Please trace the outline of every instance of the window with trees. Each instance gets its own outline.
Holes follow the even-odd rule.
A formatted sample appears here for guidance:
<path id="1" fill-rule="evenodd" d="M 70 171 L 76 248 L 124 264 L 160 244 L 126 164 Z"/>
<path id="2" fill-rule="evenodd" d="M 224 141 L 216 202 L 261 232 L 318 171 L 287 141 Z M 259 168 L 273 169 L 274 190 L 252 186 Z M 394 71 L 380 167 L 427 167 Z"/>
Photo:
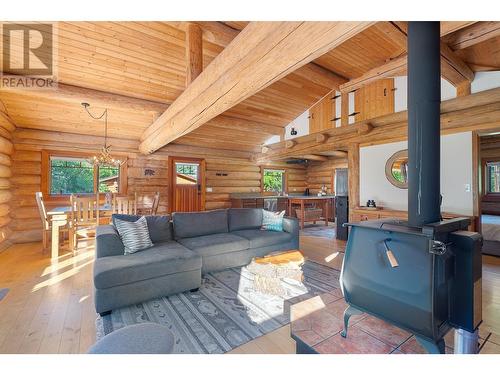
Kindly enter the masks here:
<path id="1" fill-rule="evenodd" d="M 45 160 L 43 164 L 44 168 L 43 173 L 47 175 L 45 186 L 41 186 L 47 195 L 54 196 L 63 196 L 73 194 L 92 194 L 97 192 L 104 193 L 108 192 L 119 193 L 122 189 L 121 179 L 123 167 L 117 166 L 96 166 L 85 156 L 70 156 L 45 153 Z"/>
<path id="2" fill-rule="evenodd" d="M 262 176 L 263 174 L 263 191 L 266 192 L 282 193 L 286 191 L 286 170 L 270 169 L 263 169 Z"/>

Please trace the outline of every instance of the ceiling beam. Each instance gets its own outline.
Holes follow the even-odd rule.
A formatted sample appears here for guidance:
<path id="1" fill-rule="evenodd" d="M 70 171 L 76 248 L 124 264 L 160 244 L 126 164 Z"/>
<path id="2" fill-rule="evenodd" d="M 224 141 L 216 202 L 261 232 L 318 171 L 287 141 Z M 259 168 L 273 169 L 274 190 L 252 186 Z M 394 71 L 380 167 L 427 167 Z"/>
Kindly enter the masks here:
<path id="1" fill-rule="evenodd" d="M 304 155 L 297 157 L 293 157 L 296 159 L 304 159 L 308 160 L 319 161 L 324 162 L 329 160 L 330 159 L 326 156 L 321 155 L 307 154 L 308 155 Z"/>
<path id="2" fill-rule="evenodd" d="M 370 119 L 369 123 L 361 121 L 346 127 L 341 127 L 329 129 L 316 134 L 312 134 L 294 138 L 296 145 L 288 150 L 284 141 L 268 146 L 267 152 L 255 155 L 252 159 L 259 163 L 296 157 L 306 154 L 315 154 L 337 150 L 346 150 L 350 143 L 372 144 L 387 143 L 405 139 L 407 135 L 407 110 Z M 475 130 L 497 129 L 500 119 L 500 88 L 497 88 L 448 100 L 441 103 L 441 130 L 444 134 Z M 324 134 L 327 140 L 319 143 L 316 138 L 318 134 Z"/>
<path id="3" fill-rule="evenodd" d="M 441 21 L 440 24 L 440 33 L 442 37 L 451 33 L 452 33 L 465 28 L 477 22 L 474 21 Z"/>
<path id="4" fill-rule="evenodd" d="M 140 151 L 145 154 L 151 153 L 180 137 L 187 134 L 232 107 L 344 42 L 370 26 L 373 22 L 251 22 L 212 62 L 155 122 L 143 133 Z"/>
<path id="5" fill-rule="evenodd" d="M 349 92 L 380 79 L 385 78 L 389 78 L 404 74 L 407 68 L 407 55 L 405 54 L 394 58 L 378 67 L 372 69 L 359 77 L 353 79 L 339 86 L 341 92 Z M 442 76 L 456 87 L 465 83 L 472 81 L 474 77 L 474 73 L 465 62 L 458 57 L 448 45 L 442 42 L 441 45 L 441 72 Z M 393 23 L 391 22 L 383 22 L 376 25 L 381 29 L 401 46 L 403 46 L 403 38 L 406 39 L 407 22 L 401 22 Z"/>
<path id="6" fill-rule="evenodd" d="M 447 44 L 441 41 L 441 73 L 442 77 L 446 79 L 456 87 L 465 83 L 466 82 L 471 82 L 474 78 L 474 73 L 465 62 L 454 53 Z"/>
<path id="7" fill-rule="evenodd" d="M 344 84 L 340 85 L 340 91 L 344 93 L 349 92 L 380 79 L 393 77 L 404 74 L 407 68 L 407 56 L 406 54 L 399 57 L 393 59 L 386 63 L 382 65 L 372 69 L 367 72 L 359 77 L 353 79 Z"/>
<path id="8" fill-rule="evenodd" d="M 315 84 L 333 89 L 339 91 L 340 85 L 346 83 L 348 79 L 320 66 L 313 62 L 311 62 L 298 69 L 293 72 L 293 74 L 302 78 L 306 79 Z"/>
<path id="9" fill-rule="evenodd" d="M 292 73 L 321 86 L 326 86 L 337 90 L 340 84 L 347 82 L 347 79 L 331 71 L 312 62 L 309 63 Z M 212 22 L 191 22 L 203 28 L 203 38 L 208 41 L 220 46 L 225 47 L 241 32 L 221 22 Z"/>
<path id="10" fill-rule="evenodd" d="M 445 38 L 446 42 L 452 50 L 458 50 L 466 48 L 482 42 L 495 37 L 500 36 L 500 22 L 492 21 L 486 22 L 477 22 L 467 27 L 454 32 Z"/>
<path id="11" fill-rule="evenodd" d="M 0 89 L 0 95 L 4 93 L 7 94 L 13 93 L 20 96 L 42 98 L 53 100 L 58 100 L 79 105 L 83 102 L 87 102 L 94 106 L 114 109 L 136 111 L 158 113 L 162 113 L 168 108 L 167 104 L 151 101 L 90 89 L 59 83 L 56 89 L 44 90 L 29 90 L 18 88 Z"/>

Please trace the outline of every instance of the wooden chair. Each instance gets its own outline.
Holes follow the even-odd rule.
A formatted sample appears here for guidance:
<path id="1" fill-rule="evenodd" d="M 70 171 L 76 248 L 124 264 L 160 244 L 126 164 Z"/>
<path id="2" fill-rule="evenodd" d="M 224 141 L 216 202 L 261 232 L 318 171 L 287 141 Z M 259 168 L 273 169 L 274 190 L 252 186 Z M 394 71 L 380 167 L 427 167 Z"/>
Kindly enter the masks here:
<path id="1" fill-rule="evenodd" d="M 112 202 L 112 214 L 118 214 L 137 215 L 137 193 L 134 193 L 134 197 L 126 196 L 114 196 Z"/>
<path id="2" fill-rule="evenodd" d="M 48 215 L 47 216 L 47 211 L 45 205 L 42 192 L 36 192 L 35 195 L 36 200 L 40 216 L 42 223 L 42 229 L 43 251 L 48 250 L 49 246 L 49 240 L 51 236 L 52 224 Z M 67 227 L 65 228 L 61 228 L 61 235 L 64 235 L 65 232 L 69 232 Z"/>
<path id="3" fill-rule="evenodd" d="M 158 192 L 156 192 L 154 197 L 150 215 L 157 215 L 157 213 L 159 205 L 160 197 L 160 193 Z"/>
<path id="4" fill-rule="evenodd" d="M 71 195 L 70 199 L 72 210 L 70 225 L 69 229 L 70 233 L 71 242 L 74 252 L 78 247 L 78 232 L 83 229 L 91 230 L 96 228 L 99 224 L 99 192 L 91 196 L 87 195 Z"/>
<path id="5" fill-rule="evenodd" d="M 137 210 L 138 214 L 143 215 L 157 215 L 158 210 L 160 193 L 156 192 L 153 196 L 149 195 L 139 195 L 137 202 L 138 207 Z"/>

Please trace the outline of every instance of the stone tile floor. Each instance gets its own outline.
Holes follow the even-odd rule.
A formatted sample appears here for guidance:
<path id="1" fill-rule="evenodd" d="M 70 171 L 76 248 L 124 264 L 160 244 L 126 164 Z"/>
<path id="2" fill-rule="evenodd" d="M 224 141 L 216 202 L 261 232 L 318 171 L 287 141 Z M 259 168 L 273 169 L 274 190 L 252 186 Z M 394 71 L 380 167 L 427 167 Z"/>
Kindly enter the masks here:
<path id="1" fill-rule="evenodd" d="M 351 317 L 347 339 L 340 336 L 343 326 L 343 312 L 347 306 L 339 289 L 332 292 L 306 300 L 291 306 L 291 329 L 294 336 L 318 353 L 325 354 L 422 354 L 426 353 L 412 334 L 372 316 L 364 314 Z M 480 327 L 480 354 L 500 354 L 500 336 L 483 331 Z M 453 353 L 453 346 L 454 334 L 452 329 L 445 337 L 447 355 Z"/>

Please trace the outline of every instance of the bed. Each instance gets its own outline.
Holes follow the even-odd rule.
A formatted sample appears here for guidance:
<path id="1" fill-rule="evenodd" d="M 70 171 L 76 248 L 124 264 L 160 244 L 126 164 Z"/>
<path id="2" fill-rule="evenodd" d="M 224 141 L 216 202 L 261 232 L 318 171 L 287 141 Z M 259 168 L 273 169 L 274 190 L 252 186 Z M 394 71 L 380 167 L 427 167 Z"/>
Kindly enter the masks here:
<path id="1" fill-rule="evenodd" d="M 490 215 L 482 215 L 481 220 L 482 235 L 484 240 L 483 251 L 484 254 L 500 256 L 500 216 Z"/>

